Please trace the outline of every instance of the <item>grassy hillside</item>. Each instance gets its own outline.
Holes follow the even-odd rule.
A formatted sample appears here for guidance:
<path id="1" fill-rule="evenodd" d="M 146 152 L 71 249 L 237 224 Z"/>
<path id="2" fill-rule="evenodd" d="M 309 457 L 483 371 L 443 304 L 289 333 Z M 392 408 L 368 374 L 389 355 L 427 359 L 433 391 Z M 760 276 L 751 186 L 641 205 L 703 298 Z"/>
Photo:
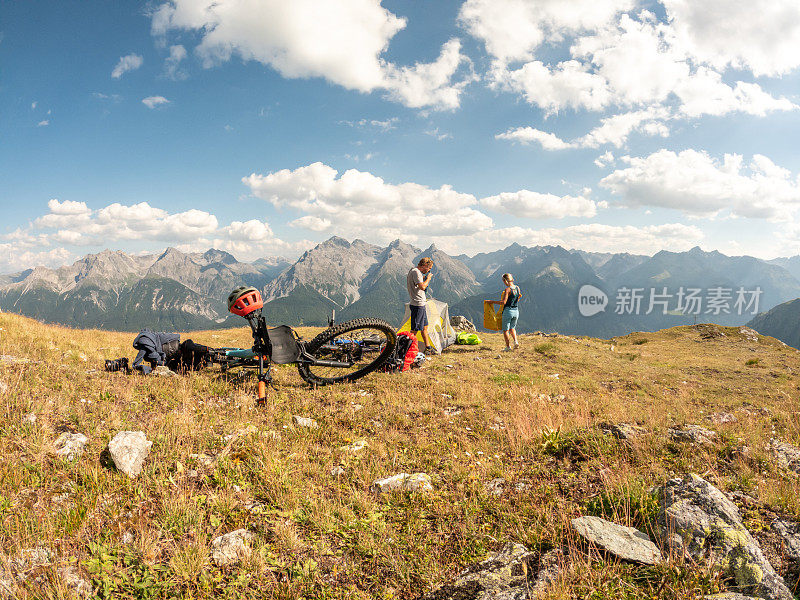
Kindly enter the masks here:
<path id="1" fill-rule="evenodd" d="M 748 323 L 749 326 L 766 335 L 775 337 L 795 348 L 800 348 L 800 312 L 800 299 L 796 299 L 777 306 L 766 312 L 759 314 Z"/>
<path id="2" fill-rule="evenodd" d="M 728 585 L 707 566 L 673 558 L 658 567 L 637 566 L 585 552 L 569 525 L 570 518 L 591 513 L 648 531 L 654 512 L 648 488 L 678 474 L 695 471 L 724 491 L 739 490 L 757 498 L 761 508 L 742 514 L 765 548 L 768 540 L 767 510 L 797 518 L 800 513 L 798 476 L 780 469 L 766 448 L 770 437 L 800 443 L 797 400 L 800 383 L 800 354 L 771 338 L 752 339 L 735 328 L 685 327 L 609 340 L 524 335 L 518 352 L 500 354 L 502 336 L 482 333 L 483 346 L 449 349 L 423 369 L 402 375 L 376 374 L 353 384 L 311 390 L 292 367 L 279 367 L 268 407 L 254 407 L 252 383 L 238 386 L 219 378 L 214 371 L 166 379 L 103 373 L 102 359 L 133 355 L 132 334 L 64 329 L 0 312 L 0 393 L 2 397 L 0 452 L 0 584 L 7 564 L 35 547 L 54 553 L 49 565 L 27 569 L 25 581 L 13 583 L 19 598 L 68 597 L 61 569 L 70 565 L 93 584 L 98 596 L 110 598 L 417 598 L 511 540 L 539 552 L 558 546 L 565 551 L 565 565 L 548 598 L 698 598 Z M 121 430 L 142 430 L 154 444 L 140 476 L 132 481 L 108 463 L 108 441 Z M 253 533 L 252 555 L 234 568 L 222 569 L 210 561 L 212 539 L 242 527 Z M 378 477 L 423 471 L 432 476 L 433 493 L 377 495 L 369 487 Z M 701 447 L 670 441 L 668 427 L 697 423 L 718 432 L 718 441 Z M 64 431 L 81 432 L 90 439 L 83 455 L 72 463 L 53 455 L 53 441 Z M 214 346 L 248 345 L 248 330 L 241 328 L 191 333 L 193 340 Z M 600 424 L 624 422 L 640 424 L 647 432 L 629 444 L 603 433 Z M 309 430 L 292 425 L 293 414 L 317 419 L 320 428 Z M 708 416 L 723 411 L 739 421 L 713 425 Z M 503 493 L 495 497 L 485 486 L 497 477 L 505 480 Z M 363 439 L 367 447 L 354 453 L 345 447 Z M 219 456 L 207 464 L 191 455 Z M 300 329 L 307 339 L 319 330 Z"/>

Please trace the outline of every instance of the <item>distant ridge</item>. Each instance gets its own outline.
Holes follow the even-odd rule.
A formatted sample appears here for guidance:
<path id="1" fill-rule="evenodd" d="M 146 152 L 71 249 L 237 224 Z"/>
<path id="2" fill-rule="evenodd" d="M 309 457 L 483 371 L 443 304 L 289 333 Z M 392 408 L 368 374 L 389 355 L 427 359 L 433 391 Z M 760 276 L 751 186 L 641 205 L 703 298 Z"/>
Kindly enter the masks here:
<path id="1" fill-rule="evenodd" d="M 171 247 L 158 254 L 139 256 L 109 250 L 85 256 L 71 265 L 55 269 L 41 267 L 0 277 L 0 310 L 21 313 L 44 321 L 79 327 L 91 327 L 135 331 L 145 326 L 176 330 L 207 329 L 242 324 L 227 313 L 225 300 L 232 287 L 249 284 L 262 290 L 270 324 L 324 325 L 335 309 L 338 321 L 364 316 L 381 317 L 399 326 L 407 296 L 405 275 L 421 256 L 431 256 L 435 263 L 429 295 L 449 303 L 451 314 L 462 314 L 481 325 L 484 299 L 499 299 L 502 289 L 501 274 L 511 272 L 524 291 L 518 328 L 520 332 L 540 330 L 607 337 L 711 320 L 726 325 L 743 325 L 755 315 L 727 313 L 688 315 L 676 311 L 648 310 L 649 292 L 667 290 L 674 295 L 682 288 L 761 289 L 758 313 L 800 297 L 800 282 L 787 270 L 800 260 L 763 261 L 752 257 L 732 257 L 695 248 L 685 252 L 660 252 L 653 256 L 584 252 L 553 246 L 525 246 L 515 243 L 495 252 L 450 256 L 434 245 L 421 249 L 398 239 L 383 247 L 356 239 L 351 242 L 336 235 L 305 252 L 293 263 L 281 257 L 265 257 L 250 263 L 240 262 L 231 254 L 214 248 L 202 253 L 185 253 Z M 603 291 L 610 301 L 605 310 L 589 318 L 579 314 L 578 293 L 584 284 Z M 637 288 L 644 294 L 638 312 L 617 312 L 617 291 L 622 288 Z"/>

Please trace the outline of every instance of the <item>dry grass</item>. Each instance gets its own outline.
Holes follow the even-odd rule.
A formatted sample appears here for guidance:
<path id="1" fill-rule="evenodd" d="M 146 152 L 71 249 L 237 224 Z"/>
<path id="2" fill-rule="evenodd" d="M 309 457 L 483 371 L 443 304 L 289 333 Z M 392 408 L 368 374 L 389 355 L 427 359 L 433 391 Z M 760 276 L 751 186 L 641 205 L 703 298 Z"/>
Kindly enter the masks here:
<path id="1" fill-rule="evenodd" d="M 238 388 L 209 371 L 185 377 L 162 379 L 104 373 L 102 360 L 133 355 L 131 334 L 57 328 L 0 312 L 0 354 L 30 359 L 25 365 L 0 362 L 0 380 L 9 387 L 3 397 L 0 442 L 0 560 L 17 556 L 26 548 L 46 546 L 58 560 L 20 588 L 21 597 L 62 597 L 66 592 L 58 573 L 69 563 L 92 578 L 100 596 L 119 598 L 220 597 L 229 598 L 416 598 L 509 540 L 540 550 L 563 546 L 570 559 L 552 598 L 692 598 L 721 587 L 711 573 L 673 563 L 651 568 L 615 563 L 586 551 L 570 531 L 569 519 L 580 514 L 600 514 L 622 523 L 649 528 L 653 508 L 647 488 L 679 473 L 700 472 L 722 489 L 745 489 L 782 512 L 800 516 L 797 478 L 779 470 L 765 448 L 771 436 L 800 443 L 796 406 L 800 354 L 767 337 L 750 343 L 733 328 L 720 328 L 726 336 L 703 340 L 696 329 L 681 328 L 605 341 L 585 338 L 521 336 L 521 350 L 501 355 L 502 336 L 486 334 L 483 346 L 451 348 L 424 369 L 403 375 L 373 374 L 358 383 L 311 390 L 292 367 L 278 367 L 269 407 L 255 408 L 253 383 Z M 109 466 L 103 451 L 114 434 L 124 429 L 143 430 L 154 444 L 141 476 L 132 481 Z M 233 569 L 218 569 L 209 558 L 212 538 L 244 526 L 255 534 L 252 557 Z M 368 490 L 375 478 L 419 470 L 433 476 L 435 491 L 429 495 L 376 496 Z M 671 443 L 667 428 L 693 422 L 719 431 L 721 441 L 706 448 Z M 52 454 L 52 441 L 64 430 L 83 432 L 91 439 L 82 457 L 70 464 Z M 599 423 L 623 421 L 641 424 L 650 431 L 630 447 L 601 432 Z M 249 332 L 243 329 L 192 333 L 193 340 L 213 346 L 248 346 Z M 315 417 L 321 428 L 308 431 L 291 426 L 292 414 Z M 715 412 L 734 412 L 739 422 L 714 426 L 705 418 Z M 490 496 L 484 485 L 498 476 L 506 480 L 502 497 Z M 225 454 L 211 467 L 190 456 Z M 368 447 L 354 454 L 343 447 L 363 439 Z M 251 431 L 230 442 L 222 437 L 250 427 Z M 336 465 L 345 468 L 341 476 L 330 475 Z M 735 452 L 740 443 L 749 447 L 749 454 Z M 315 331 L 299 330 L 308 339 Z"/>

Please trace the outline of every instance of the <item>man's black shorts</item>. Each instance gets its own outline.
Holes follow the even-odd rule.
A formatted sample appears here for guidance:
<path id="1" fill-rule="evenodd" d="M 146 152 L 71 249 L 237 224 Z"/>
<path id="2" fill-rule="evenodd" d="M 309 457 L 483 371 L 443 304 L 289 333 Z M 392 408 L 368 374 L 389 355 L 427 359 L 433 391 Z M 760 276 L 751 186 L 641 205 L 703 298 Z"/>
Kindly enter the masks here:
<path id="1" fill-rule="evenodd" d="M 428 321 L 425 306 L 420 306 L 410 305 L 411 319 L 411 323 L 410 327 L 411 331 L 421 331 L 428 325 Z"/>

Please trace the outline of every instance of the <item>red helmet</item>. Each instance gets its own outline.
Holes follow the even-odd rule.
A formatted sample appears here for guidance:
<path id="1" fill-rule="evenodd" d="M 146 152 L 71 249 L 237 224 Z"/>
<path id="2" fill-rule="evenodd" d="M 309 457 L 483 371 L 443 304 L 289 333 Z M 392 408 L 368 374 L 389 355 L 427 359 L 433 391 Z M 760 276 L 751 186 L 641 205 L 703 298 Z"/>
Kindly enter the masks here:
<path id="1" fill-rule="evenodd" d="M 261 309 L 264 304 L 260 292 L 255 287 L 238 287 L 231 292 L 228 298 L 228 308 L 231 313 L 240 316 L 245 317 L 256 310 Z"/>

